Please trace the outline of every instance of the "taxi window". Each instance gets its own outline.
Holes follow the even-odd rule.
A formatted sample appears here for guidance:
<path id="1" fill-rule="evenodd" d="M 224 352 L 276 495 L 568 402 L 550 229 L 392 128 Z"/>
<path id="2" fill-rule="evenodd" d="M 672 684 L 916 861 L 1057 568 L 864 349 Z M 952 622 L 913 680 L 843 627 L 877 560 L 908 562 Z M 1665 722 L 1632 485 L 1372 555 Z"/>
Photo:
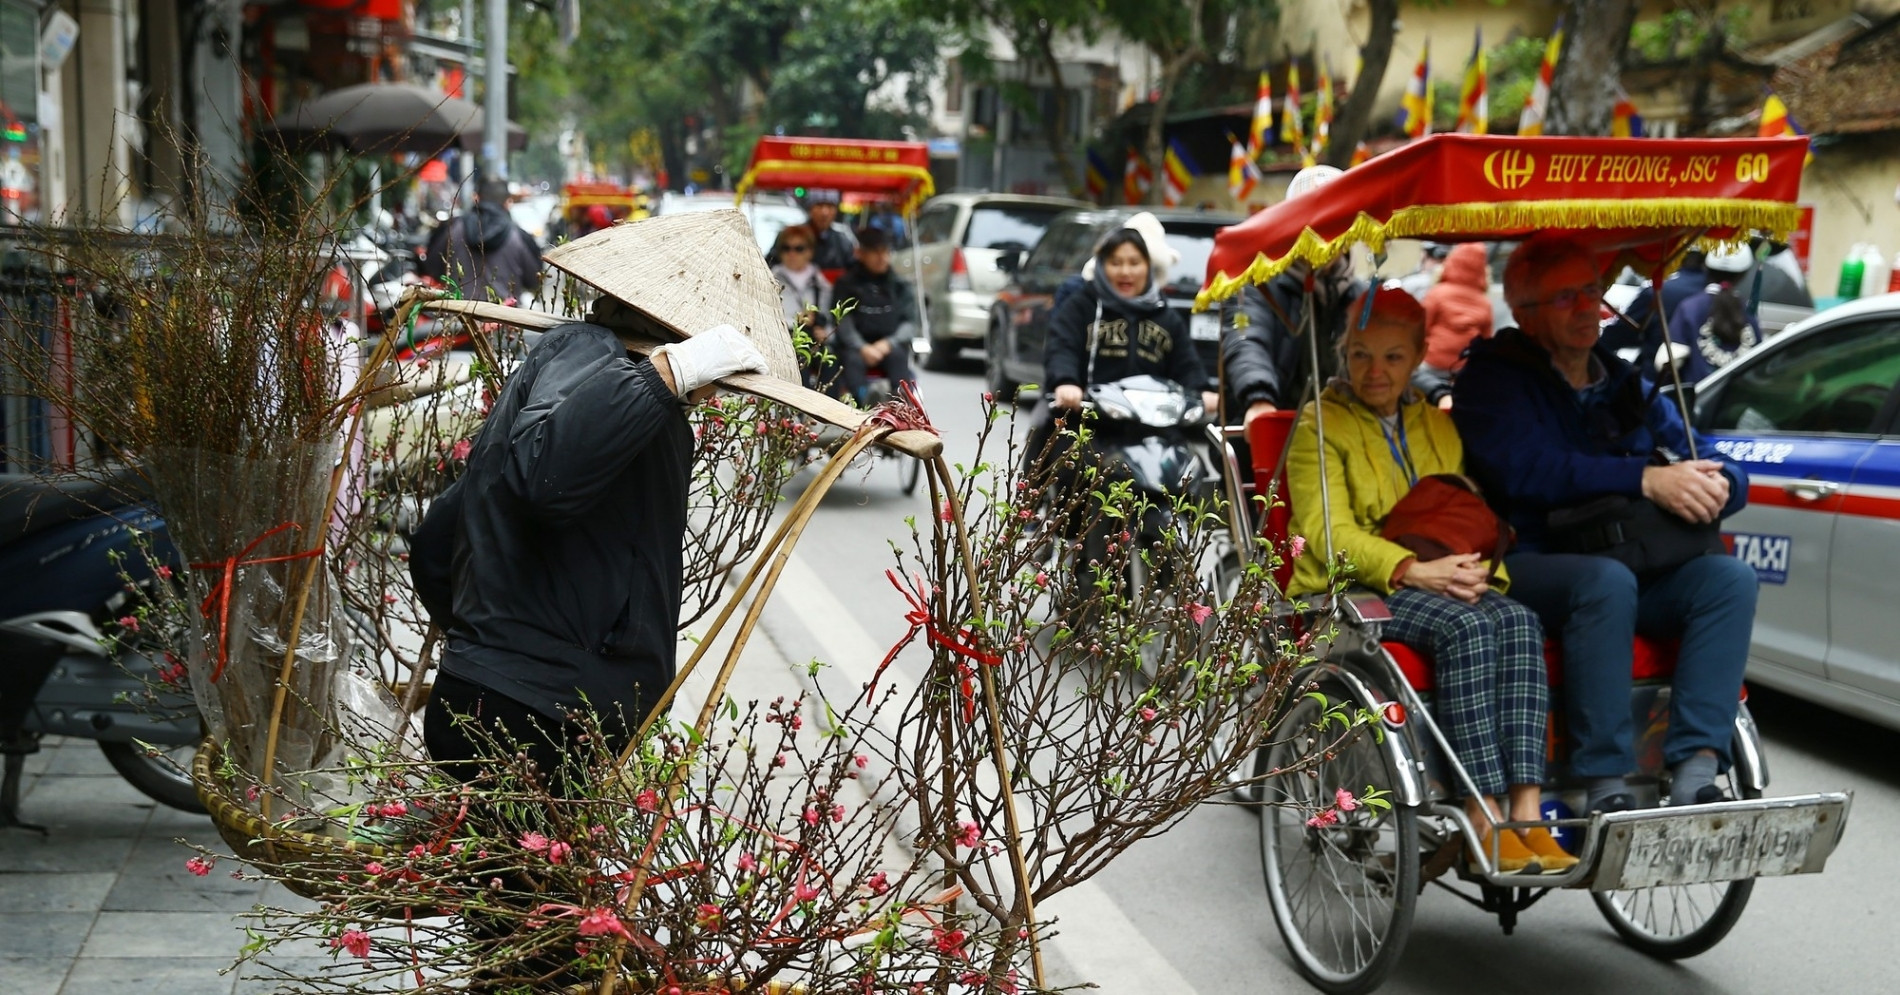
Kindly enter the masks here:
<path id="1" fill-rule="evenodd" d="M 1900 374 L 1900 319 L 1882 319 L 1838 325 L 1766 354 L 1729 379 L 1714 399 L 1705 429 L 1810 434 L 1872 434 L 1878 430 L 1877 421 Z"/>
<path id="2" fill-rule="evenodd" d="M 954 225 L 958 210 L 955 204 L 943 204 L 924 210 L 917 220 L 917 239 L 920 244 L 933 244 L 948 240 Z"/>

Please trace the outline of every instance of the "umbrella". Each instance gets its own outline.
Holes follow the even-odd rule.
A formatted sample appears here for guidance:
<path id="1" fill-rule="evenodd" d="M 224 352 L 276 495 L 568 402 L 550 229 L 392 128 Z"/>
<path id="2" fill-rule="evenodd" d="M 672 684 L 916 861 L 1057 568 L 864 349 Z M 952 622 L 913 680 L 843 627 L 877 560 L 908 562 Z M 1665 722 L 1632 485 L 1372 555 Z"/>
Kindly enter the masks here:
<path id="1" fill-rule="evenodd" d="M 306 102 L 275 123 L 274 130 L 289 142 L 304 144 L 337 143 L 357 154 L 438 153 L 455 144 L 472 151 L 481 148 L 484 117 L 480 106 L 423 86 L 395 83 L 371 83 L 342 88 Z M 515 150 L 526 146 L 526 131 L 510 122 L 508 145 Z"/>

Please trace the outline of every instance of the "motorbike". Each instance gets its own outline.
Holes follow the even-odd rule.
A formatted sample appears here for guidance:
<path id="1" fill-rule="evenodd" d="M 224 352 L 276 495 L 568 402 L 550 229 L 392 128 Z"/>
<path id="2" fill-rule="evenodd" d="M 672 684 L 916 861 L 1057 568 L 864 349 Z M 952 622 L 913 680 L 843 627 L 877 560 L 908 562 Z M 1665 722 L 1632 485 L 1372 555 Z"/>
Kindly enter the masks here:
<path id="1" fill-rule="evenodd" d="M 75 478 L 50 481 L 23 474 L 0 474 L 0 574 L 10 581 L 0 589 L 0 794 L 0 826 L 29 826 L 18 818 L 24 758 L 37 751 L 44 735 L 96 740 L 110 765 L 135 788 L 164 805 L 188 811 L 203 812 L 187 771 L 203 729 L 193 700 L 161 648 L 140 645 L 135 634 L 113 641 L 104 637 L 113 620 L 127 614 L 141 587 L 165 582 L 151 559 L 175 571 L 180 563 L 162 520 L 132 471 L 101 480 Z M 141 743 L 170 755 L 161 757 Z"/>

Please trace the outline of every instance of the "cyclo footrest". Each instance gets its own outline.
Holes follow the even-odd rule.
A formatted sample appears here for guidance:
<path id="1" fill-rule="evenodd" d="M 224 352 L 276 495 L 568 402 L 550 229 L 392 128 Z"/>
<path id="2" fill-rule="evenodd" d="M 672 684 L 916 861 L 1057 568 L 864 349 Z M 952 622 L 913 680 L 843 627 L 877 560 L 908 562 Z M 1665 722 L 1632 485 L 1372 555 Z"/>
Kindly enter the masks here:
<path id="1" fill-rule="evenodd" d="M 1595 870 L 1588 888 L 1601 892 L 1684 885 L 1820 872 L 1842 836 L 1851 804 L 1852 792 L 1829 792 L 1794 796 L 1631 811 L 1593 815 L 1586 839 L 1596 844 Z"/>

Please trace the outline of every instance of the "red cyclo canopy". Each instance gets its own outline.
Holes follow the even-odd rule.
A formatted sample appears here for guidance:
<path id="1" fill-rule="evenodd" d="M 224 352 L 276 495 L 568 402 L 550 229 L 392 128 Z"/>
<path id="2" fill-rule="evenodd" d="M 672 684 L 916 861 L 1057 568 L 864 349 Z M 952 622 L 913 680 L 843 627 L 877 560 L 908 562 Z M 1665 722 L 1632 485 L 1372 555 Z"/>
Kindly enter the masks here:
<path id="1" fill-rule="evenodd" d="M 897 200 L 905 212 L 934 193 L 934 183 L 929 172 L 928 146 L 923 143 L 845 139 L 766 136 L 758 139 L 745 173 L 735 188 L 740 199 L 750 190 L 786 190 L 802 187 L 877 194 Z"/>
<path id="2" fill-rule="evenodd" d="M 1738 230 L 1761 229 L 1783 236 L 1798 223 L 1797 198 L 1808 142 L 1806 138 L 1687 139 L 1531 137 L 1443 134 L 1416 141 L 1356 166 L 1318 190 L 1273 206 L 1218 234 L 1197 308 L 1231 296 L 1246 284 L 1263 282 L 1300 260 L 1323 265 L 1361 241 L 1377 252 L 1388 238 L 1425 237 L 1445 241 L 1514 239 L 1542 229 L 1578 233 L 1580 240 L 1609 249 L 1672 243 L 1684 237 L 1724 237 Z"/>

